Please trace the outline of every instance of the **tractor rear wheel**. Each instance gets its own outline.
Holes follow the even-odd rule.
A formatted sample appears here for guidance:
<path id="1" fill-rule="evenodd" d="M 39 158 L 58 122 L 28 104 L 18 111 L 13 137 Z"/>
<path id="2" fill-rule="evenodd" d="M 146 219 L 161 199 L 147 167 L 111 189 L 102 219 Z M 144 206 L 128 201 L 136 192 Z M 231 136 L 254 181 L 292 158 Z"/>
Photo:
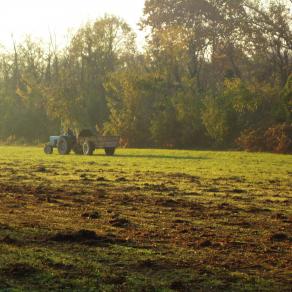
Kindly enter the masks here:
<path id="1" fill-rule="evenodd" d="M 90 141 L 85 141 L 83 145 L 83 154 L 85 155 L 89 155 L 87 156 L 93 155 L 93 153 L 95 149 L 95 145 Z"/>
<path id="2" fill-rule="evenodd" d="M 68 155 L 71 151 L 71 144 L 68 138 L 69 137 L 64 136 L 61 136 L 58 141 L 57 147 L 58 149 L 59 154 L 64 155 Z"/>
<path id="3" fill-rule="evenodd" d="M 111 148 L 113 147 L 109 148 L 105 148 L 105 152 L 107 156 L 113 156 L 115 152 L 115 148 Z"/>
<path id="4" fill-rule="evenodd" d="M 50 155 L 53 153 L 53 146 L 49 144 L 46 144 L 44 148 L 44 150 L 45 154 Z"/>

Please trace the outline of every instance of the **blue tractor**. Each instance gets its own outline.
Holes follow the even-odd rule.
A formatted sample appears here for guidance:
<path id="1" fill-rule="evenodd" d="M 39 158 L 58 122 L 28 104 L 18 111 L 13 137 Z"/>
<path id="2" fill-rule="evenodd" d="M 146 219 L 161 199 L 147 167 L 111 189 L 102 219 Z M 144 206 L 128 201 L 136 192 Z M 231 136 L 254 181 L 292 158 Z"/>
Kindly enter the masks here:
<path id="1" fill-rule="evenodd" d="M 53 153 L 53 149 L 57 147 L 59 154 L 64 155 L 68 155 L 73 150 L 74 153 L 80 155 L 92 155 L 96 148 L 97 149 L 103 148 L 106 155 L 110 156 L 114 155 L 116 147 L 118 146 L 119 141 L 119 137 L 115 136 L 103 136 L 96 134 L 92 131 L 87 129 L 80 131 L 79 135 L 74 135 L 73 131 L 69 129 L 66 134 L 59 136 L 51 136 L 48 143 L 44 146 L 44 152 L 49 155 Z"/>

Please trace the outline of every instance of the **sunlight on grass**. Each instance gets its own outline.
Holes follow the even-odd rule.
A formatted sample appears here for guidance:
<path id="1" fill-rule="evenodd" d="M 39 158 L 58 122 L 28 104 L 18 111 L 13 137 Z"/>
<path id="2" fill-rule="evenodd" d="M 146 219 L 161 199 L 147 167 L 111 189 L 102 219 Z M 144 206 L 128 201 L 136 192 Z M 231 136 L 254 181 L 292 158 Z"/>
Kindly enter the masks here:
<path id="1" fill-rule="evenodd" d="M 77 156 L 44 155 L 41 148 L 19 147 L 0 147 L 0 289 L 15 287 L 22 291 L 30 288 L 46 290 L 46 288 L 78 290 L 82 289 L 107 291 L 144 289 L 165 291 L 206 289 L 211 286 L 218 290 L 284 290 L 288 287 L 290 254 L 288 248 L 291 238 L 292 160 L 292 156 L 283 155 L 231 152 L 119 149 L 115 157 L 106 157 L 101 150 L 91 157 Z"/>

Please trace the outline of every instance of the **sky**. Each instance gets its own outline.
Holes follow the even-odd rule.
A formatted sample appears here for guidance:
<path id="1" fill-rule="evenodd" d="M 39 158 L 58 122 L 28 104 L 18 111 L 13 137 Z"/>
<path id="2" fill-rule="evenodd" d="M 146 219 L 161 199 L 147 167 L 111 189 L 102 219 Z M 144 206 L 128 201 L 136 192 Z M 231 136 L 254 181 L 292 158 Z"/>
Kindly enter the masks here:
<path id="1" fill-rule="evenodd" d="M 133 28 L 138 35 L 138 43 L 139 47 L 143 46 L 144 35 L 139 29 L 137 24 L 143 14 L 144 0 L 5 0 L 1 2 L 0 19 L 0 44 L 7 48 L 12 47 L 12 35 L 16 42 L 21 42 L 25 35 L 30 35 L 35 39 L 41 38 L 48 41 L 50 34 L 56 36 L 56 40 L 60 47 L 66 45 L 66 37 L 69 31 L 74 31 L 90 20 L 94 20 L 107 14 L 112 14 L 122 18 Z"/>
<path id="2" fill-rule="evenodd" d="M 2 44 L 6 48 L 12 48 L 13 43 L 12 38 L 17 42 L 21 42 L 25 36 L 29 34 L 35 39 L 40 39 L 49 40 L 50 34 L 56 36 L 56 40 L 59 47 L 65 46 L 68 41 L 68 32 L 73 32 L 88 21 L 104 16 L 106 14 L 110 14 L 118 16 L 126 20 L 138 35 L 137 41 L 139 48 L 143 48 L 145 34 L 139 30 L 138 23 L 143 14 L 144 0 L 5 0 L 1 1 L 0 18 L 0 48 Z M 267 3 L 270 0 L 262 0 Z"/>

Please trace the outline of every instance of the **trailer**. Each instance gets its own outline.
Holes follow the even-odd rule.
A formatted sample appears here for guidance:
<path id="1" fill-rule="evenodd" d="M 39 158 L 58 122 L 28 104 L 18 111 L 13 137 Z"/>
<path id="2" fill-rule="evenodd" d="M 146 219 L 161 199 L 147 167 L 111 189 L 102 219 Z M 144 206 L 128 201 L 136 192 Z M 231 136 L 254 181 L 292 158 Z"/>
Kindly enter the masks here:
<path id="1" fill-rule="evenodd" d="M 55 147 L 61 155 L 68 155 L 72 151 L 78 155 L 92 155 L 96 149 L 104 149 L 107 156 L 114 156 L 115 150 L 118 146 L 120 137 L 116 136 L 103 136 L 93 132 L 93 131 L 87 129 L 80 131 L 77 136 L 69 129 L 65 135 L 57 136 L 51 136 L 48 143 L 44 146 L 44 152 L 48 155 L 53 153 Z"/>

